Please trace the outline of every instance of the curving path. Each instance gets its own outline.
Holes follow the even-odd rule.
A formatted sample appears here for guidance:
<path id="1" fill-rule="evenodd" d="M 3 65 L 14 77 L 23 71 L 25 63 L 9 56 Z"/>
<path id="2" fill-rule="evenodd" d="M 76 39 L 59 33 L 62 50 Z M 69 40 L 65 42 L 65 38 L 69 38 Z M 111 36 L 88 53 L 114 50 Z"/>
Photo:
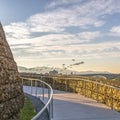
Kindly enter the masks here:
<path id="1" fill-rule="evenodd" d="M 117 112 L 110 109 L 110 108 L 103 104 L 96 102 L 96 101 L 74 93 L 70 93 L 61 91 L 54 90 L 54 116 L 53 120 L 120 120 L 120 113 Z M 29 89 L 24 87 L 24 91 L 27 91 L 29 94 L 30 90 Z M 33 89 L 33 95 L 34 93 L 34 87 Z M 38 92 L 38 94 L 40 94 L 42 93 Z M 47 90 L 44 91 L 47 92 Z M 43 91 L 41 90 L 40 90 L 39 91 Z"/>
<path id="2" fill-rule="evenodd" d="M 77 94 L 72 93 L 68 93 L 59 91 L 54 91 L 54 119 L 52 120 L 120 120 L 120 113 L 117 112 L 110 109 L 110 108 L 103 104 L 96 102 L 96 101 Z"/>

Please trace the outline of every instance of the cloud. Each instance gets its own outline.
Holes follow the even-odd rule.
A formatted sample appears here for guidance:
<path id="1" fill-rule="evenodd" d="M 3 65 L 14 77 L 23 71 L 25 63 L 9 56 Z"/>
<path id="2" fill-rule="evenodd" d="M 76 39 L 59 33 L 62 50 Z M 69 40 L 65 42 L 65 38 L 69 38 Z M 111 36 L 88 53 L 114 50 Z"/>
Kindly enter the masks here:
<path id="1" fill-rule="evenodd" d="M 22 44 L 23 41 L 20 42 L 22 43 L 17 44 L 15 44 L 11 45 L 11 48 L 15 56 L 20 56 L 25 58 L 29 58 L 40 59 L 48 58 L 48 59 L 52 58 L 56 59 L 60 58 L 61 59 L 77 57 L 77 58 L 88 59 L 100 58 L 113 57 L 119 57 L 120 55 L 120 42 L 112 42 L 94 43 L 88 43 L 87 40 L 88 38 L 85 38 L 86 40 L 81 40 L 81 43 L 78 43 L 78 38 L 65 35 L 49 35 L 47 36 L 40 37 L 34 38 L 32 38 L 29 42 L 29 38 L 28 41 L 24 45 Z M 87 41 L 87 45 L 86 43 Z"/>
<path id="2" fill-rule="evenodd" d="M 86 59 L 91 58 L 89 59 L 100 58 L 114 57 L 118 57 L 119 56 L 120 58 L 120 46 L 119 48 L 120 42 L 103 42 L 105 43 L 101 43 L 95 44 L 96 43 L 92 44 L 86 44 L 82 45 L 78 46 L 80 45 L 76 46 L 72 51 L 71 49 L 72 53 L 70 54 L 75 54 L 83 58 L 85 57 Z"/>
<path id="3" fill-rule="evenodd" d="M 105 23 L 105 21 L 98 21 L 94 23 L 94 26 L 97 27 L 103 26 Z"/>
<path id="4" fill-rule="evenodd" d="M 83 32 L 76 34 L 53 34 L 47 35 L 40 37 L 34 39 L 34 43 L 33 44 L 37 46 L 38 46 L 38 44 L 45 46 L 50 46 L 61 45 L 65 45 L 78 44 L 85 43 L 91 41 L 96 38 L 100 36 L 101 35 L 99 31 L 95 32 Z"/>
<path id="5" fill-rule="evenodd" d="M 78 11 L 79 9 L 79 14 L 80 12 L 82 16 L 83 15 L 95 18 L 96 17 L 98 18 L 104 15 L 110 14 L 109 15 L 114 13 L 116 12 L 120 12 L 120 1 L 118 0 L 116 0 L 116 2 L 113 0 L 106 0 L 108 1 L 104 0 L 99 0 L 101 1 L 97 0 L 91 0 L 93 1 L 88 1 L 85 3 L 78 5 L 76 9 Z M 76 6 L 77 5 L 73 6 L 76 7 Z"/>
<path id="6" fill-rule="evenodd" d="M 99 37 L 100 36 L 102 36 L 100 32 L 98 31 L 94 32 L 86 31 L 87 32 L 82 32 L 74 34 L 67 33 L 59 34 L 50 34 L 39 37 L 28 38 L 16 40 L 13 38 L 11 38 L 7 36 L 8 41 L 11 46 L 14 45 L 23 45 L 23 43 L 28 45 L 29 44 L 34 45 L 34 47 L 39 46 L 40 48 L 40 44 L 42 46 L 50 46 L 61 45 L 65 44 L 63 45 L 79 44 L 87 43 Z"/>
<path id="7" fill-rule="evenodd" d="M 84 28 L 89 26 L 90 25 L 91 25 L 95 27 L 99 27 L 105 24 L 105 21 L 101 20 L 98 20 L 98 19 L 99 16 L 95 17 L 94 14 L 87 13 L 89 12 L 85 10 L 87 9 L 86 7 L 81 9 L 80 6 L 76 5 L 78 6 L 73 6 L 69 8 L 65 9 L 64 8 L 60 8 L 53 10 L 49 12 L 41 13 L 31 16 L 27 21 L 28 25 L 30 25 L 31 31 L 34 32 L 64 32 L 66 27 L 74 26 L 77 27 Z M 91 7 L 89 10 L 90 11 Z"/>
<path id="8" fill-rule="evenodd" d="M 4 28 L 6 32 L 8 41 L 14 54 L 16 57 L 31 58 L 32 60 L 33 56 L 35 59 L 40 58 L 52 58 L 56 59 L 61 58 L 59 59 L 78 57 L 87 59 L 100 58 L 112 57 L 116 57 L 120 56 L 120 42 L 105 42 L 93 43 L 93 41 L 96 41 L 104 34 L 98 30 L 98 27 L 102 27 L 107 21 L 103 20 L 106 15 L 110 15 L 116 12 L 120 12 L 120 4 L 119 0 L 113 1 L 115 0 L 95 0 L 84 2 L 82 0 L 55 0 L 49 5 L 48 5 L 46 11 L 42 13 L 38 13 L 31 16 L 26 20 L 23 22 L 12 23 L 8 25 L 4 26 Z M 115 26 L 110 30 L 111 34 L 119 36 L 120 30 L 120 26 Z M 75 33 L 76 34 L 70 33 L 69 29 L 66 29 L 76 27 L 80 30 Z M 93 31 L 95 27 L 98 31 Z M 47 33 L 43 36 L 42 33 Z M 37 33 L 37 36 L 33 35 Z M 105 39 L 104 41 L 110 41 Z M 66 6 L 68 5 L 68 4 L 71 6 Z"/>
<path id="9" fill-rule="evenodd" d="M 120 26 L 116 26 L 112 27 L 110 31 L 111 33 L 111 35 L 116 36 L 120 36 Z"/>
<path id="10" fill-rule="evenodd" d="M 4 26 L 5 31 L 7 36 L 7 38 L 11 38 L 20 40 L 21 39 L 30 38 L 30 32 L 28 27 L 26 23 L 20 22 L 16 23 L 12 23 L 9 25 Z"/>
<path id="11" fill-rule="evenodd" d="M 65 5 L 69 5 L 79 3 L 83 1 L 84 0 L 56 0 L 58 1 L 54 0 L 52 2 L 46 6 L 46 8 L 53 8 Z"/>
<path id="12" fill-rule="evenodd" d="M 58 15 L 60 15 L 58 20 L 60 20 L 59 23 L 61 20 L 61 15 L 62 16 L 67 16 L 65 17 L 66 18 L 62 17 L 64 19 L 66 19 L 68 25 L 74 26 L 85 27 L 89 25 L 93 25 L 95 27 L 99 27 L 104 25 L 106 21 L 103 19 L 105 15 L 110 15 L 116 12 L 119 13 L 120 11 L 120 2 L 119 0 L 115 0 L 117 1 L 115 3 L 114 0 L 100 0 L 86 1 L 86 2 L 82 0 L 74 0 L 76 1 L 68 0 L 56 0 L 58 1 L 53 1 L 50 5 L 49 3 L 50 8 L 52 7 L 54 8 L 53 11 L 54 16 L 56 17 L 54 10 L 57 11 Z M 67 4 L 69 4 L 69 7 L 65 7 L 63 6 Z M 65 23 L 65 21 L 63 25 L 67 25 Z M 54 7 L 57 6 L 57 8 Z M 53 20 L 55 20 L 54 18 Z M 64 15 L 63 14 L 64 12 Z"/>
<path id="13" fill-rule="evenodd" d="M 81 14 L 81 10 L 82 12 L 81 16 L 82 15 L 84 14 L 86 15 L 85 13 L 87 13 L 87 15 L 92 15 L 91 14 L 95 15 L 110 14 L 114 12 L 120 12 L 120 1 L 118 0 L 116 0 L 116 2 L 113 0 L 99 0 L 101 1 L 97 0 L 91 0 L 93 1 L 88 0 L 84 1 L 85 0 L 52 0 L 47 6 L 48 10 L 50 8 L 56 9 L 57 8 L 64 8 L 68 7 L 68 8 L 71 7 L 75 9 L 73 10 L 77 10 L 78 9 Z M 98 14 L 93 14 L 95 13 L 96 13 Z M 68 6 L 69 4 L 69 7 Z M 76 7 L 77 6 L 79 7 Z"/>
<path id="14" fill-rule="evenodd" d="M 73 47 L 75 47 L 74 45 L 85 44 L 85 43 L 90 41 L 100 36 L 100 33 L 98 32 L 80 32 L 82 33 L 74 34 L 53 34 L 47 35 L 40 37 L 38 37 L 30 39 L 23 39 L 19 41 L 15 42 L 10 42 L 11 48 L 13 52 L 16 56 L 20 56 L 20 54 L 25 57 L 32 57 L 32 54 L 35 57 L 41 57 L 39 56 L 49 57 L 53 56 L 54 57 L 62 57 L 66 56 L 67 53 L 71 54 L 72 52 L 71 53 L 72 47 L 71 50 L 70 50 L 66 48 L 70 48 L 67 46 L 73 45 Z M 21 51 L 25 51 L 21 53 Z"/>
<path id="15" fill-rule="evenodd" d="M 57 32 L 55 33 L 65 32 L 66 28 L 69 27 L 77 27 L 82 29 L 89 28 L 89 26 L 95 27 L 99 27 L 104 25 L 107 22 L 103 19 L 105 15 L 112 14 L 116 12 L 120 12 L 120 2 L 119 0 L 115 0 L 117 1 L 115 3 L 114 0 L 100 0 L 83 2 L 83 0 L 74 0 L 76 1 L 68 0 L 59 0 L 55 1 L 55 0 L 48 5 L 52 6 L 56 6 L 60 5 L 60 6 L 53 9 L 52 10 L 48 8 L 45 12 L 35 14 L 31 16 L 24 22 L 12 23 L 9 25 L 5 26 L 5 29 L 8 34 L 9 32 L 8 36 L 18 39 L 23 38 L 29 37 L 29 35 L 35 32 Z M 63 8 L 64 4 L 70 4 L 69 7 L 64 7 Z"/>

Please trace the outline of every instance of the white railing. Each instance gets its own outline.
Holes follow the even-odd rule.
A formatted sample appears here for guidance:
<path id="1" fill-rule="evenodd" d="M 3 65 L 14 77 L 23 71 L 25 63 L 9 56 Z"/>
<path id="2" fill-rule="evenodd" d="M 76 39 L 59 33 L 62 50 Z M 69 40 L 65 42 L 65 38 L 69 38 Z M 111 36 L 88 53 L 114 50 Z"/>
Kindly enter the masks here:
<path id="1" fill-rule="evenodd" d="M 49 119 L 51 120 L 53 117 L 53 90 L 51 86 L 47 83 L 41 80 L 37 79 L 27 78 L 23 78 L 22 76 L 21 80 L 22 78 L 22 82 L 23 86 L 26 85 L 30 87 L 30 92 L 29 92 L 30 94 L 36 96 L 34 97 L 40 98 L 40 102 L 42 100 L 45 104 L 43 108 L 30 120 L 36 120 L 40 119 L 40 117 L 45 110 L 47 109 L 49 114 Z M 45 98 L 46 97 L 48 98 L 46 102 L 44 102 Z M 47 97 L 46 95 L 47 93 Z M 41 89 L 38 89 L 39 88 Z"/>

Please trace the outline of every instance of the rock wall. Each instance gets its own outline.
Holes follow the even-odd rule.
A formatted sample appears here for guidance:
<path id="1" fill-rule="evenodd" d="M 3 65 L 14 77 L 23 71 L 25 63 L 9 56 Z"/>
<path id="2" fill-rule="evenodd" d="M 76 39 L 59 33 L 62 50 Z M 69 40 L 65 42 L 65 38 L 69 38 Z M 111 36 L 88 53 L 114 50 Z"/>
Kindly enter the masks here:
<path id="1" fill-rule="evenodd" d="M 14 60 L 12 53 L 8 44 L 6 40 L 6 39 L 1 23 L 0 24 L 0 120 L 17 120 L 17 115 L 21 108 L 22 108 L 24 101 L 24 97 L 22 89 L 22 86 L 19 75 L 17 68 L 17 66 Z"/>

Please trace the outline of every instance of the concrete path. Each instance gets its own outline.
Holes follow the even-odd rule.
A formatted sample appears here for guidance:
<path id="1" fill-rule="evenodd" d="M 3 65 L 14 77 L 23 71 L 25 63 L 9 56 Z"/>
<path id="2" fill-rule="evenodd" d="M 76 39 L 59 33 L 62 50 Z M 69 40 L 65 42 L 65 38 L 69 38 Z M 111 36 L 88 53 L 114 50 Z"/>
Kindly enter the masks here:
<path id="1" fill-rule="evenodd" d="M 54 119 L 52 120 L 120 120 L 120 113 L 117 112 L 110 109 L 110 108 L 103 104 L 99 103 L 96 102 L 96 101 L 89 98 L 87 98 L 83 96 L 72 93 L 68 93 L 59 91 L 54 91 Z"/>
<path id="2" fill-rule="evenodd" d="M 112 110 L 104 104 L 98 103 L 96 101 L 89 98 L 87 98 L 83 96 L 72 93 L 68 93 L 61 91 L 54 90 L 54 116 L 53 120 L 120 120 L 120 113 L 117 112 Z M 31 91 L 27 89 L 29 88 L 24 88 L 24 90 L 29 91 Z M 46 90 L 45 90 L 46 92 L 48 91 Z M 37 93 L 40 94 L 42 93 Z M 39 91 L 41 91 L 40 89 Z"/>

